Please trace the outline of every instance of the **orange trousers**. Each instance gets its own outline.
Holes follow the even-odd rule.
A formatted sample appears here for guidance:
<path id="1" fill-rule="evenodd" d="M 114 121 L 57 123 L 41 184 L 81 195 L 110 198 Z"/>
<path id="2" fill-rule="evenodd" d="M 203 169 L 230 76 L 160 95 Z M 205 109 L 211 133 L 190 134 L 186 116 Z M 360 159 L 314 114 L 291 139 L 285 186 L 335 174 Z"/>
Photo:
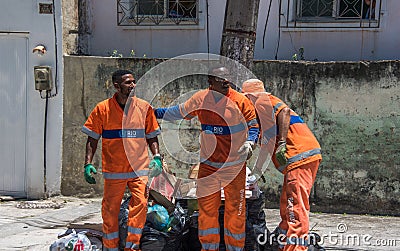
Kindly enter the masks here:
<path id="1" fill-rule="evenodd" d="M 102 203 L 103 233 L 103 250 L 112 251 L 118 251 L 119 243 L 119 226 L 118 217 L 120 210 L 120 206 L 127 185 L 132 195 L 128 208 L 129 212 L 128 217 L 128 234 L 127 236 L 125 250 L 139 250 L 141 234 L 146 220 L 147 206 L 146 186 L 148 178 L 146 177 L 136 177 L 138 178 L 124 179 L 104 179 L 104 193 Z"/>
<path id="2" fill-rule="evenodd" d="M 220 228 L 218 220 L 219 214 L 219 209 L 221 202 L 221 186 L 224 190 L 225 200 L 224 225 L 224 237 L 226 250 L 244 250 L 245 238 L 246 205 L 245 198 L 245 187 L 246 171 L 245 166 L 237 166 L 223 167 L 219 169 L 200 163 L 197 185 L 197 193 L 199 209 L 199 216 L 198 220 L 199 228 L 199 237 L 202 247 L 202 251 L 209 250 L 219 250 L 220 234 Z"/>
<path id="3" fill-rule="evenodd" d="M 280 201 L 280 210 L 281 220 L 279 227 L 280 234 L 286 235 L 286 238 L 280 239 L 286 241 L 286 245 L 280 242 L 279 250 L 292 251 L 308 250 L 309 214 L 310 209 L 309 200 L 311 189 L 315 180 L 320 162 L 320 160 L 317 160 L 298 167 L 286 173 L 284 180 Z"/>

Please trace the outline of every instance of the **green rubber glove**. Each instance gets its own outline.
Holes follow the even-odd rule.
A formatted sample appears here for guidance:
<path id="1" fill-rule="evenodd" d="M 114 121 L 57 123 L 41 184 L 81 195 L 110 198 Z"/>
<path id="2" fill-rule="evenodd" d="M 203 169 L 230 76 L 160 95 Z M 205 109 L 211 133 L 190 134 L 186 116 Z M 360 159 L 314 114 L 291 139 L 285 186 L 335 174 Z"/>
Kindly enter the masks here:
<path id="1" fill-rule="evenodd" d="M 161 174 L 162 170 L 162 166 L 161 157 L 159 154 L 157 154 L 153 156 L 153 158 L 150 163 L 149 166 L 150 171 L 149 176 L 151 178 L 156 177 Z"/>
<path id="2" fill-rule="evenodd" d="M 95 179 L 92 175 L 91 173 L 92 173 L 96 174 L 97 172 L 96 168 L 91 164 L 86 164 L 84 167 L 84 175 L 86 182 L 88 182 L 90 184 L 96 184 L 96 180 Z"/>
<path id="3" fill-rule="evenodd" d="M 286 141 L 279 141 L 278 144 L 278 146 L 275 152 L 276 159 L 281 166 L 286 165 L 287 163 L 287 157 L 285 155 L 287 151 L 286 146 Z"/>

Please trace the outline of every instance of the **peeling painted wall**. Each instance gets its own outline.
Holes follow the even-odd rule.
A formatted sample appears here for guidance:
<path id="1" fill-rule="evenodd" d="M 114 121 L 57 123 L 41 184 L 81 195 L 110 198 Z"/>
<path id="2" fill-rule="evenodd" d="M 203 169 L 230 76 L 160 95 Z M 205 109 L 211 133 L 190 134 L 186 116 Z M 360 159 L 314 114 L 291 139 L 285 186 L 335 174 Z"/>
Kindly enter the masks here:
<path id="1" fill-rule="evenodd" d="M 284 61 L 256 61 L 253 72 L 266 83 L 268 90 L 288 103 L 308 124 L 315 133 L 321 144 L 323 151 L 323 159 L 311 197 L 314 210 L 341 212 L 400 214 L 398 195 L 400 191 L 400 157 L 396 154 L 400 146 L 399 126 L 400 90 L 398 83 L 400 75 L 400 61 L 364 62 L 342 62 L 320 63 Z M 138 79 L 152 67 L 163 61 L 159 59 L 110 58 L 65 56 L 64 115 L 62 194 L 67 195 L 84 195 L 91 196 L 101 194 L 102 188 L 101 176 L 97 175 L 98 184 L 93 186 L 86 183 L 83 177 L 84 145 L 87 139 L 80 129 L 97 102 L 109 97 L 114 93 L 110 80 L 111 73 L 116 69 L 125 68 L 133 70 Z M 155 99 L 152 104 L 156 106 L 166 104 L 190 90 L 208 87 L 205 80 L 198 76 L 179 79 L 169 84 Z M 263 187 L 270 206 L 277 205 L 282 175 L 273 168 L 269 168 L 266 175 L 267 181 Z M 185 148 L 194 152 L 198 150 L 198 124 L 186 122 L 181 127 L 180 138 Z M 174 172 L 181 176 L 186 174 L 189 166 L 175 161 L 172 157 L 166 156 L 167 161 Z M 95 165 L 100 166 L 100 148 L 95 156 Z M 166 151 L 162 145 L 162 152 Z"/>

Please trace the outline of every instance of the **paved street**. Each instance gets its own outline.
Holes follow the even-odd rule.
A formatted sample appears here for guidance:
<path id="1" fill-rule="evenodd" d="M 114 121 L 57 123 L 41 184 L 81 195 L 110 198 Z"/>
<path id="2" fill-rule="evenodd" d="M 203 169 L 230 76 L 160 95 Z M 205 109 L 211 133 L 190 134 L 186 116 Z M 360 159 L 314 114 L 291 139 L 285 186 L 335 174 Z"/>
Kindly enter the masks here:
<path id="1" fill-rule="evenodd" d="M 71 223 L 101 223 L 100 206 L 101 208 L 101 198 L 94 198 L 86 199 L 60 196 L 43 201 L 33 201 L 29 202 L 17 201 L 12 201 L 0 202 L 0 250 L 49 250 L 49 246 L 57 239 L 57 234 L 67 229 L 67 225 Z M 400 218 L 383 216 L 354 215 L 338 214 L 311 213 L 311 226 L 313 230 L 323 237 L 323 246 L 328 250 L 394 250 L 400 250 Z M 266 209 L 267 221 L 268 228 L 272 231 L 279 221 L 279 210 L 273 209 Z"/>

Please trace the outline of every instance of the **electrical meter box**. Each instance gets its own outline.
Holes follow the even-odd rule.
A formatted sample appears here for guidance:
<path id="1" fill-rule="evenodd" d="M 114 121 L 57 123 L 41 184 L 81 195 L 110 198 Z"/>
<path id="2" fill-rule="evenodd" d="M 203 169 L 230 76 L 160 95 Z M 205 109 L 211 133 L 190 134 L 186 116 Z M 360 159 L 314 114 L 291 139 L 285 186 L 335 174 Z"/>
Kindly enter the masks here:
<path id="1" fill-rule="evenodd" d="M 48 91 L 52 90 L 53 86 L 52 79 L 51 67 L 47 66 L 34 66 L 34 73 L 35 85 L 35 89 L 41 91 Z"/>

